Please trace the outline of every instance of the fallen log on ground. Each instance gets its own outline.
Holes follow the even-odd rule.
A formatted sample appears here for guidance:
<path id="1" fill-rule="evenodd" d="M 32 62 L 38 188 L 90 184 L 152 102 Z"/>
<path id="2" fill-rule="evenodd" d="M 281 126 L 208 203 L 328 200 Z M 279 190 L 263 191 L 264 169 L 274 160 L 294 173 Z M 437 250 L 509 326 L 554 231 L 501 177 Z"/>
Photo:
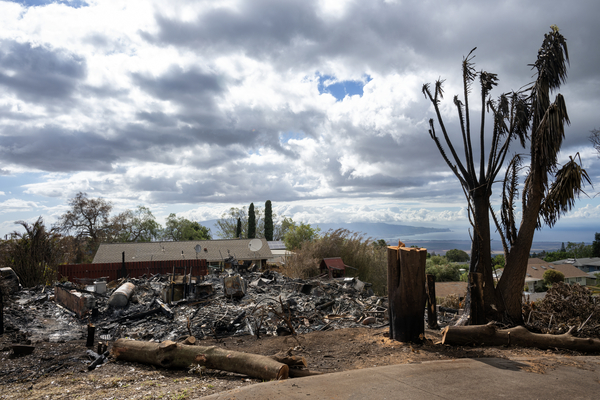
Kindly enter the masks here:
<path id="1" fill-rule="evenodd" d="M 126 339 L 119 339 L 113 345 L 112 352 L 116 360 L 145 363 L 168 368 L 186 368 L 193 364 L 199 364 L 211 369 L 215 369 L 243 374 L 256 378 L 266 380 L 274 380 L 287 379 L 289 375 L 289 367 L 285 364 L 276 361 L 269 357 L 221 349 L 214 346 L 193 346 L 167 341 L 161 343 L 145 342 Z"/>
<path id="2" fill-rule="evenodd" d="M 600 352 L 600 339 L 580 338 L 574 336 L 570 333 L 573 328 L 566 333 L 558 335 L 532 333 L 523 326 L 519 326 L 508 329 L 498 329 L 492 322 L 486 325 L 462 326 L 448 326 L 443 331 L 442 344 L 457 345 L 489 345 L 493 346 L 508 345 L 513 345 L 525 347 L 533 347 L 545 350 L 554 348 L 572 350 L 584 352 Z"/>

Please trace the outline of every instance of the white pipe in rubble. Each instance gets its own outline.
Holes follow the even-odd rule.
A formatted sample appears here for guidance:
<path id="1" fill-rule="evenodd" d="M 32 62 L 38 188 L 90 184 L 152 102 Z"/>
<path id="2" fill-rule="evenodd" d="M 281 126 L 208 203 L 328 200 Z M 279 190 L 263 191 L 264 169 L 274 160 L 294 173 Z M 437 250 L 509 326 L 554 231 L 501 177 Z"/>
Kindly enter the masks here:
<path id="1" fill-rule="evenodd" d="M 125 307 L 128 303 L 129 299 L 133 293 L 134 289 L 135 289 L 135 285 L 129 282 L 126 282 L 113 292 L 108 301 L 108 305 L 115 307 Z"/>

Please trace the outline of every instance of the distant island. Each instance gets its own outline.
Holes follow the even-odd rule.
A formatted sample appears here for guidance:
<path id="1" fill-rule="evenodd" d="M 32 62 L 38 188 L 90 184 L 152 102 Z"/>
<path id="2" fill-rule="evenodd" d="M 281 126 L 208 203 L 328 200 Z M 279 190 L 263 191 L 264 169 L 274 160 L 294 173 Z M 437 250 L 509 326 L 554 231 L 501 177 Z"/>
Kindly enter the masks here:
<path id="1" fill-rule="evenodd" d="M 321 230 L 321 232 L 325 232 L 342 228 L 353 232 L 362 233 L 373 239 L 396 240 L 401 237 L 434 233 L 447 233 L 452 231 L 447 228 L 436 228 L 420 227 L 404 225 L 399 225 L 383 223 L 317 223 L 310 225 L 318 226 Z"/>
<path id="2" fill-rule="evenodd" d="M 353 223 L 312 223 L 311 226 L 320 228 L 322 234 L 330 230 L 344 229 L 364 235 L 365 238 L 370 238 L 374 240 L 384 239 L 389 245 L 397 245 L 399 239 L 410 246 L 414 245 L 427 248 L 428 252 L 443 255 L 447 251 L 453 249 L 459 249 L 470 253 L 471 247 L 471 241 L 463 239 L 466 234 L 453 231 L 448 228 L 435 228 L 404 225 L 399 225 L 384 223 L 364 223 L 357 222 Z M 556 251 L 560 249 L 561 242 L 534 242 L 531 249 L 532 252 L 549 251 Z M 496 254 L 503 253 L 502 245 L 500 240 L 493 240 L 491 244 L 492 252 Z M 202 225 L 210 227 L 215 239 L 217 230 L 216 220 L 201 221 Z M 429 240 L 419 235 L 435 234 L 441 234 L 453 233 L 449 239 L 441 239 L 433 235 Z M 411 236 L 418 236 L 418 239 L 410 239 Z"/>

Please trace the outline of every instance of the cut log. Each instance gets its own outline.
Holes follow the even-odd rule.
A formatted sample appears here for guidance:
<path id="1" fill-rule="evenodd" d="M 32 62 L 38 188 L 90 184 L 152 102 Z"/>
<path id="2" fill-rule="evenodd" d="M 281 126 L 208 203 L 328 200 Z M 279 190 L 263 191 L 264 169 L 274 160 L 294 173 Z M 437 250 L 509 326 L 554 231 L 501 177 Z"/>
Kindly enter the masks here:
<path id="1" fill-rule="evenodd" d="M 564 334 L 557 335 L 532 333 L 523 326 L 518 326 L 513 328 L 501 330 L 491 323 L 486 325 L 466 326 L 448 326 L 441 332 L 443 333 L 442 344 L 457 345 L 486 345 L 490 346 L 511 345 L 526 347 L 535 347 L 543 350 L 556 348 L 586 352 L 600 352 L 600 340 L 589 338 L 577 338 L 570 334 L 570 331 Z"/>
<path id="2" fill-rule="evenodd" d="M 128 339 L 119 339 L 113 344 L 112 352 L 116 360 L 145 363 L 168 368 L 186 368 L 193 364 L 199 364 L 211 369 L 215 369 L 243 374 L 256 378 L 266 380 L 274 380 L 287 379 L 289 375 L 289 367 L 266 356 L 245 353 L 221 349 L 214 346 L 191 346 L 168 341 L 158 343 L 137 341 Z"/>
<path id="3" fill-rule="evenodd" d="M 426 298 L 425 289 L 425 268 L 427 252 L 425 248 L 410 248 L 404 247 L 404 243 L 400 242 L 398 247 L 388 247 L 388 289 L 389 307 L 390 339 L 406 342 L 421 343 L 424 338 L 424 314 Z"/>

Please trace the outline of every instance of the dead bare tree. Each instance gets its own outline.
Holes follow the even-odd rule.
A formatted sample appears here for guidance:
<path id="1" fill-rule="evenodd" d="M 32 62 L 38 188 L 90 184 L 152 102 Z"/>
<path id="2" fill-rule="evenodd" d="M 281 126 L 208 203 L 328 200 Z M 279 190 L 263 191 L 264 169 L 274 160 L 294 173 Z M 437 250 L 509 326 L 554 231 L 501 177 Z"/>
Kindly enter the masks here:
<path id="1" fill-rule="evenodd" d="M 471 221 L 474 230 L 470 271 L 483 273 L 485 313 L 488 320 L 503 317 L 514 323 L 522 323 L 521 298 L 529 254 L 535 230 L 545 224 L 551 226 L 566 212 L 572 208 L 585 182 L 592 184 L 577 155 L 560 168 L 557 158 L 565 135 L 564 126 L 569 120 L 563 95 L 557 94 L 554 102 L 550 102 L 550 94 L 559 88 L 566 79 L 566 66 L 568 59 L 566 40 L 554 25 L 550 32 L 546 34 L 533 67 L 537 72 L 536 81 L 518 92 L 501 95 L 496 102 L 486 98 L 492 87 L 496 85 L 496 75 L 485 72 L 475 73 L 471 63 L 471 52 L 463 61 L 464 105 L 456 96 L 454 102 L 458 111 L 465 155 L 463 162 L 456 152 L 444 125 L 439 108 L 439 102 L 443 95 L 442 81 L 437 81 L 433 95 L 428 84 L 423 86 L 424 95 L 432 102 L 448 149 L 452 158 L 448 156 L 435 131 L 433 120 L 430 120 L 430 134 L 445 161 L 460 181 L 468 201 Z M 491 112 L 494 121 L 492 135 L 486 163 L 485 154 L 484 111 L 481 120 L 479 162 L 479 174 L 475 169 L 471 140 L 468 98 L 471 83 L 477 75 L 480 79 L 482 109 Z M 504 163 L 511 142 L 517 138 L 526 150 L 528 145 L 529 167 L 523 168 L 524 155 L 516 155 L 509 163 L 504 180 L 502 194 L 502 206 L 499 219 L 490 207 L 491 187 Z M 501 235 L 506 261 L 504 272 L 495 289 L 492 280 L 490 241 L 490 211 L 494 222 Z M 521 195 L 522 218 L 518 227 L 515 215 L 521 172 L 526 172 Z"/>

